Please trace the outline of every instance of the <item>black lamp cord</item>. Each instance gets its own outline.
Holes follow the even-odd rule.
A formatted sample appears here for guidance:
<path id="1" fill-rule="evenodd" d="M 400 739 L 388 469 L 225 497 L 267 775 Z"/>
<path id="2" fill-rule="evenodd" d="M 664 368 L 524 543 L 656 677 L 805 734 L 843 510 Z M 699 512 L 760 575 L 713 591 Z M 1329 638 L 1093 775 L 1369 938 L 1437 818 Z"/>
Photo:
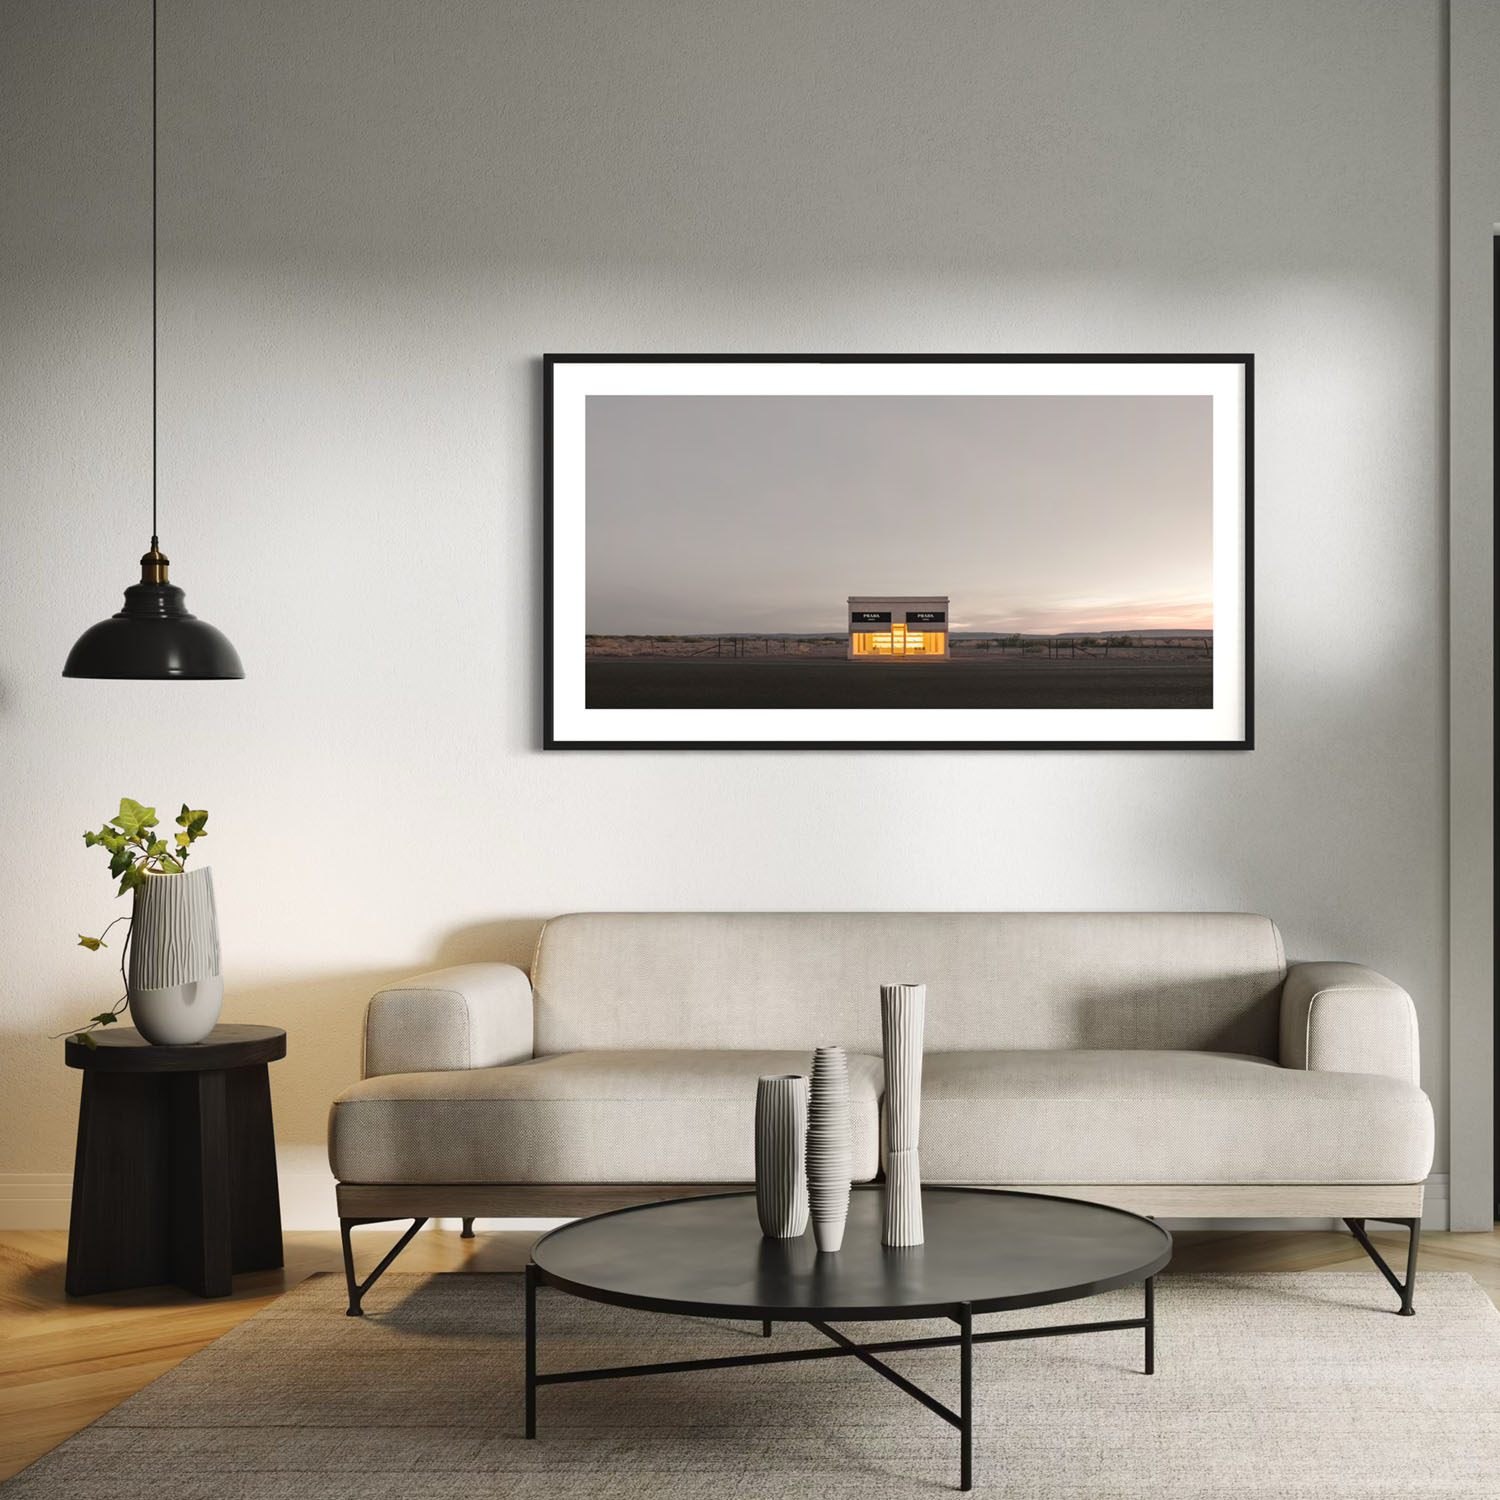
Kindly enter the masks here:
<path id="1" fill-rule="evenodd" d="M 153 552 L 158 548 L 157 525 L 157 445 L 157 402 L 158 313 L 157 308 L 158 251 L 158 89 L 157 0 L 152 0 L 152 528 L 151 545 Z"/>

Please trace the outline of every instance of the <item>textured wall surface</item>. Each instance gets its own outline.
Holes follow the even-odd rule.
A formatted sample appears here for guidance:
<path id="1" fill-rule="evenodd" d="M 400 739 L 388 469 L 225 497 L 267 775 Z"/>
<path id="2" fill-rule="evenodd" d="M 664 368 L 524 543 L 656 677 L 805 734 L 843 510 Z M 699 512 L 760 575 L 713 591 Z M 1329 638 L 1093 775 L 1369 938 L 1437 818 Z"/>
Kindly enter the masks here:
<path id="1" fill-rule="evenodd" d="M 758 0 L 745 4 L 289 0 L 161 7 L 161 538 L 190 605 L 231 635 L 250 673 L 243 684 L 135 685 L 60 680 L 71 639 L 117 603 L 150 530 L 150 28 L 147 2 L 17 0 L 0 10 L 0 393 L 4 414 L 0 731 L 11 854 L 0 870 L 0 1174 L 67 1172 L 78 1086 L 49 1037 L 114 997 L 106 960 L 71 945 L 115 912 L 100 858 L 79 839 L 122 795 L 209 808 L 230 1020 L 283 1023 L 292 1043 L 273 1073 L 282 1142 L 315 1162 L 330 1096 L 358 1072 L 360 1008 L 374 986 L 416 968 L 484 956 L 526 959 L 541 915 L 586 908 L 1191 908 L 1260 910 L 1280 921 L 1292 956 L 1360 959 L 1407 985 L 1421 1009 L 1426 1087 L 1446 1104 L 1446 679 L 1442 17 L 1436 0 L 931 4 L 921 0 Z M 1253 350 L 1257 373 L 1257 749 L 1241 754 L 544 754 L 539 751 L 539 353 L 587 350 Z"/>
<path id="2" fill-rule="evenodd" d="M 1495 1169 L 1494 782 L 1494 402 L 1496 238 L 1500 230 L 1500 118 L 1495 79 L 1500 63 L 1500 8 L 1486 0 L 1456 0 L 1450 7 L 1450 99 L 1449 295 L 1450 527 L 1450 980 L 1454 1229 L 1487 1229 L 1496 1219 Z"/>

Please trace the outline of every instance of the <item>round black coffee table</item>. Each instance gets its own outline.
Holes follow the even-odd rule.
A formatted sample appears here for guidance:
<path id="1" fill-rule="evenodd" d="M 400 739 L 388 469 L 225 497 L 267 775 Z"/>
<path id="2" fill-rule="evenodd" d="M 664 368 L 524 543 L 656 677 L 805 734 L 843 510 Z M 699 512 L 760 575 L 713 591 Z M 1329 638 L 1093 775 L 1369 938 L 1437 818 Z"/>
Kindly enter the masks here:
<path id="1" fill-rule="evenodd" d="M 1171 1236 L 1152 1221 L 1119 1209 L 1072 1199 L 999 1190 L 933 1187 L 923 1189 L 924 1245 L 892 1249 L 881 1245 L 881 1189 L 868 1186 L 853 1189 L 843 1248 L 835 1254 L 818 1254 L 810 1230 L 795 1241 L 767 1240 L 760 1235 L 753 1192 L 687 1198 L 623 1209 L 574 1221 L 539 1238 L 526 1271 L 526 1437 L 535 1437 L 537 1386 L 587 1380 L 854 1356 L 959 1430 L 961 1489 L 972 1488 L 972 1345 L 1066 1334 L 1142 1329 L 1145 1373 L 1153 1371 L 1153 1276 L 1171 1260 Z M 536 1370 L 536 1289 L 547 1284 L 579 1297 L 626 1307 L 701 1317 L 760 1320 L 768 1336 L 775 1321 L 805 1322 L 831 1340 L 829 1347 L 540 1374 Z M 1144 1312 L 1140 1318 L 974 1333 L 973 1315 L 1074 1300 L 1137 1282 L 1144 1283 Z M 958 1346 L 960 1352 L 960 1410 L 955 1413 L 876 1356 L 896 1350 Z M 831 1326 L 831 1321 L 942 1318 L 959 1324 L 956 1335 L 857 1344 Z"/>

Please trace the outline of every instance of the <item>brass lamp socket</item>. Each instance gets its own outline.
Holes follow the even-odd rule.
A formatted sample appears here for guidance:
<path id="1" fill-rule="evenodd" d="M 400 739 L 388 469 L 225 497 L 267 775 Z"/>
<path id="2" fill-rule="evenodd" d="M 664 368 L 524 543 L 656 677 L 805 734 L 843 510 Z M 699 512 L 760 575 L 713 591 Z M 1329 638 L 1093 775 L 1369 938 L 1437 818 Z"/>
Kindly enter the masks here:
<path id="1" fill-rule="evenodd" d="M 141 557 L 141 584 L 163 584 L 168 582 L 168 570 L 169 560 L 159 549 L 153 537 L 151 549 Z"/>

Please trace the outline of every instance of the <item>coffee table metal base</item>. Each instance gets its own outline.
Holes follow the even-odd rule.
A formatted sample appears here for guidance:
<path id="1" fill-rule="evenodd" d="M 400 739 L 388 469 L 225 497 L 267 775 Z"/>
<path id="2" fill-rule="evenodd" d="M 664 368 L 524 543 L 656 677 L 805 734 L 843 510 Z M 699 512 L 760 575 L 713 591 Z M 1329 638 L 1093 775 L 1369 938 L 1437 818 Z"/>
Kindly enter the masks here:
<path id="1" fill-rule="evenodd" d="M 589 1381 L 853 1356 L 958 1430 L 960 1443 L 960 1490 L 973 1488 L 972 1352 L 974 1344 L 1140 1329 L 1144 1337 L 1144 1374 L 1154 1373 L 1154 1276 L 1143 1280 L 1144 1310 L 1140 1318 L 974 1333 L 970 1304 L 957 1304 L 948 1317 L 959 1326 L 959 1334 L 858 1344 L 821 1319 L 800 1319 L 830 1340 L 830 1345 L 813 1348 L 591 1369 L 538 1373 L 536 1366 L 537 1338 L 536 1292 L 550 1280 L 538 1265 L 527 1264 L 525 1286 L 525 1437 L 536 1437 L 536 1393 L 539 1386 Z M 877 1355 L 906 1350 L 956 1347 L 960 1350 L 960 1409 L 957 1413 L 886 1364 Z M 770 1334 L 771 1322 L 763 1322 L 763 1333 Z"/>

